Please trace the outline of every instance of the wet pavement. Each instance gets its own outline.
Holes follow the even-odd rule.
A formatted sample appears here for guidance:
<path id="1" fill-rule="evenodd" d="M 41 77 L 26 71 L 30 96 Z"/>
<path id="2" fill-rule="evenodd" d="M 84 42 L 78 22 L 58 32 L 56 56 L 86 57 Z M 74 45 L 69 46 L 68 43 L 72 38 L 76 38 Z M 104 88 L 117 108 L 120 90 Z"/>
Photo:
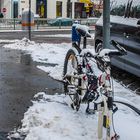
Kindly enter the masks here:
<path id="1" fill-rule="evenodd" d="M 49 35 L 56 35 L 58 34 L 69 35 L 71 34 L 71 30 L 51 30 L 47 31 L 43 30 L 45 31 L 32 31 L 31 36 L 31 40 L 36 42 L 39 43 L 58 43 L 56 44 L 64 42 L 67 43 L 71 43 L 71 38 L 69 37 L 70 38 L 66 37 L 58 37 L 56 36 L 52 37 L 50 36 L 49 38 Z M 28 38 L 28 32 L 23 32 L 15 31 L 13 32 L 0 32 L 0 40 L 4 40 L 6 39 L 10 40 L 21 39 L 25 37 Z M 88 45 L 89 44 L 93 46 L 94 46 L 94 40 L 90 39 L 88 39 L 87 43 L 88 41 Z M 95 33 L 94 32 L 92 29 L 91 34 Z M 47 34 L 47 38 L 46 36 Z"/>
<path id="2" fill-rule="evenodd" d="M 63 92 L 63 84 L 47 76 L 47 74 L 41 70 L 37 69 L 35 64 L 32 60 L 30 56 L 30 55 L 20 51 L 2 48 L 2 44 L 0 44 L 0 140 L 5 140 L 6 138 L 7 132 L 14 130 L 14 128 L 18 128 L 21 124 L 21 122 L 20 122 L 23 118 L 24 114 L 27 110 L 30 105 L 32 105 L 31 100 L 32 100 L 34 95 L 39 92 L 44 91 L 50 94 L 59 93 Z"/>

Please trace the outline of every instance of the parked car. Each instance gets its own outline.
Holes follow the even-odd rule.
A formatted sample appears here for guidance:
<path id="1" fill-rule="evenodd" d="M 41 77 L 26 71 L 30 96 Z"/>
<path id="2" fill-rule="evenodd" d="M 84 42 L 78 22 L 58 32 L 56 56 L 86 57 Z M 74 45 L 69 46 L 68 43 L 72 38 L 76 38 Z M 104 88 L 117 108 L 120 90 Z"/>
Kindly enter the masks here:
<path id="1" fill-rule="evenodd" d="M 91 18 L 87 18 L 87 20 L 86 24 L 89 26 L 95 25 L 99 18 L 95 17 L 89 17 Z"/>
<path id="2" fill-rule="evenodd" d="M 88 18 L 79 20 L 79 23 L 83 25 L 87 25 L 90 26 L 95 25 L 99 18 L 97 17 L 90 17 Z"/>
<path id="3" fill-rule="evenodd" d="M 48 21 L 48 25 L 53 26 L 61 26 L 59 25 L 64 26 L 71 26 L 73 22 L 74 21 L 70 18 L 55 18 L 57 19 L 52 19 Z"/>
<path id="4" fill-rule="evenodd" d="M 111 9 L 110 14 L 111 12 L 110 21 L 110 30 L 111 40 L 115 40 L 127 50 L 127 55 L 122 57 L 116 57 L 111 59 L 112 65 L 114 65 L 122 69 L 140 77 L 140 0 L 111 0 Z M 103 29 L 103 17 L 99 17 L 101 18 L 97 21 L 95 28 L 95 51 L 98 52 L 103 48 Z M 113 45 L 112 47 L 111 45 L 107 47 L 113 49 Z"/>

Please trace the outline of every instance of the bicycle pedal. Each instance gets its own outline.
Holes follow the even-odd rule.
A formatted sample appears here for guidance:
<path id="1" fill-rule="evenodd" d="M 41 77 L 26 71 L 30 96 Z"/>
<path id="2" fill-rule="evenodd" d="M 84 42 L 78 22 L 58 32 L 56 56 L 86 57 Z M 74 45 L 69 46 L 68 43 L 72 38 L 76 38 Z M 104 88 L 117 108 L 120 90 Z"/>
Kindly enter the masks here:
<path id="1" fill-rule="evenodd" d="M 111 140 L 119 140 L 120 138 L 120 136 L 116 134 L 112 137 L 111 136 Z"/>
<path id="2" fill-rule="evenodd" d="M 115 113 L 118 109 L 118 107 L 116 107 L 113 109 L 113 113 Z"/>
<path id="3" fill-rule="evenodd" d="M 88 94 L 84 96 L 82 100 L 83 103 L 92 102 L 95 98 L 95 96 L 89 94 L 88 96 Z"/>

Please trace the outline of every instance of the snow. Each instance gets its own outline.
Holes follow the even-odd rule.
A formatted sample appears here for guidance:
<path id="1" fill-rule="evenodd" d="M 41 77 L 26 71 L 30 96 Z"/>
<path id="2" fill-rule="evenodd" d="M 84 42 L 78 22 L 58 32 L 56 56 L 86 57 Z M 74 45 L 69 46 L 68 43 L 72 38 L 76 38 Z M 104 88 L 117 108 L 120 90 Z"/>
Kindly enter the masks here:
<path id="1" fill-rule="evenodd" d="M 38 94 L 34 96 L 37 101 L 33 101 L 33 106 L 29 108 L 27 112 L 24 114 L 24 118 L 22 121 L 22 128 L 18 130 L 19 135 L 20 134 L 27 134 L 27 136 L 24 140 L 61 140 L 86 140 L 84 139 L 93 140 L 97 140 L 97 126 L 98 118 L 97 120 L 98 113 L 97 113 L 93 115 L 87 115 L 85 112 L 85 108 L 86 108 L 85 104 L 82 104 L 80 110 L 77 112 L 71 109 L 65 102 L 69 100 L 68 99 L 65 95 L 47 95 L 44 93 L 38 93 Z M 140 128 L 140 120 L 138 115 L 134 114 L 134 112 L 123 106 L 119 105 L 119 110 L 114 116 L 115 129 L 120 136 L 120 140 L 130 140 L 134 139 L 135 140 L 139 140 L 140 138 L 139 132 Z M 132 133 L 127 133 L 130 132 Z"/>
<path id="2" fill-rule="evenodd" d="M 138 27 L 137 23 L 138 21 L 138 19 L 134 18 L 124 18 L 123 16 L 121 17 L 122 16 L 117 16 L 111 15 L 110 17 L 110 21 L 113 26 L 113 23 L 119 23 L 117 24 L 127 25 L 131 26 Z M 103 24 L 103 18 L 102 15 L 100 19 L 99 17 L 99 20 L 95 23 L 98 25 L 102 26 Z"/>
<path id="3" fill-rule="evenodd" d="M 48 44 L 44 43 L 40 44 L 36 43 L 25 38 L 24 38 L 20 41 L 15 41 L 15 43 L 6 45 L 3 47 L 7 48 L 16 49 L 25 51 L 30 54 L 31 54 L 32 59 L 37 62 L 51 64 L 56 64 L 56 66 L 54 67 L 46 67 L 43 65 L 36 66 L 39 68 L 46 71 L 46 72 L 54 78 L 56 79 L 62 80 L 62 73 L 64 61 L 65 56 L 67 51 L 71 46 L 72 45 L 67 43 L 57 44 Z M 57 74 L 59 75 L 55 75 L 55 74 L 59 73 Z M 57 78 L 55 77 L 57 76 Z"/>
<path id="4" fill-rule="evenodd" d="M 10 43 L 14 43 L 19 40 L 0 40 L 0 43 L 8 43 L 6 42 Z"/>
<path id="5" fill-rule="evenodd" d="M 85 25 L 77 24 L 76 27 L 76 29 L 79 29 L 85 31 L 87 34 L 89 30 L 89 27 Z"/>
<path id="6" fill-rule="evenodd" d="M 49 38 L 53 37 L 57 37 L 58 39 L 58 37 L 62 38 L 63 37 L 67 38 L 71 38 L 71 34 L 56 34 L 52 35 L 34 35 L 37 37 L 49 37 Z M 91 38 L 87 38 L 89 39 L 93 39 L 94 38 L 94 34 L 91 34 Z"/>
<path id="7" fill-rule="evenodd" d="M 71 38 L 71 34 L 56 34 L 52 35 L 35 35 L 38 37 L 62 37 Z"/>
<path id="8" fill-rule="evenodd" d="M 54 95 L 49 95 L 45 93 L 41 92 L 36 94 L 33 100 L 33 104 L 24 115 L 24 119 L 22 121 L 22 127 L 16 131 L 15 131 L 8 137 L 21 137 L 26 134 L 25 140 L 83 140 L 87 139 L 88 140 L 97 140 L 97 122 L 98 112 L 93 115 L 87 115 L 85 112 L 86 105 L 82 104 L 79 111 L 72 110 L 69 106 L 70 99 L 62 93 L 57 93 Z M 31 54 L 33 60 L 42 63 L 37 67 L 47 72 L 52 78 L 62 80 L 62 74 L 65 55 L 68 50 L 72 45 L 67 43 L 57 44 L 40 43 L 31 42 L 25 38 L 21 40 L 16 41 L 12 44 L 4 45 L 5 48 L 24 50 L 27 53 Z M 133 111 L 127 107 L 123 105 L 117 104 L 119 110 L 115 113 L 114 118 L 115 129 L 120 136 L 120 140 L 140 140 L 140 136 L 139 132 L 140 128 L 140 117 Z M 117 81 L 113 81 L 114 85 L 115 97 L 116 100 L 121 100 L 133 104 L 140 109 L 140 97 L 121 85 Z M 53 65 L 44 66 L 44 64 L 49 64 L 55 64 Z M 98 74 L 101 73 L 95 67 Z M 88 48 L 92 48 L 89 45 Z"/>
<path id="9" fill-rule="evenodd" d="M 127 17 L 125 18 L 124 16 L 110 15 L 111 28 L 113 24 L 116 23 L 122 25 L 124 25 L 137 27 L 140 25 L 137 25 L 137 23 L 139 19 L 137 18 L 130 18 L 132 17 L 127 18 Z M 121 5 L 125 5 L 127 7 L 128 2 L 131 2 L 128 0 L 111 0 L 110 4 L 111 2 L 111 8 L 117 7 L 117 6 Z M 140 0 L 132 0 L 133 2 L 132 1 L 132 6 L 138 6 L 139 8 L 140 4 Z M 98 25 L 102 26 L 103 24 L 103 18 L 102 15 L 100 19 L 99 17 L 99 20 L 95 23 Z M 113 27 L 115 27 L 114 25 Z"/>

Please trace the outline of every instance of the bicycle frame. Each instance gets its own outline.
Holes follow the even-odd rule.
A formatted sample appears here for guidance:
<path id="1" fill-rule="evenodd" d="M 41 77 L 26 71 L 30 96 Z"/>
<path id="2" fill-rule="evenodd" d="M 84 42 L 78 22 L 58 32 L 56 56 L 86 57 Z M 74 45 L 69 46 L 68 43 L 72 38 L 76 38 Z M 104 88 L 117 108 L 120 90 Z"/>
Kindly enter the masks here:
<path id="1" fill-rule="evenodd" d="M 96 97 L 93 101 L 96 107 L 94 107 L 94 111 L 95 110 L 100 113 L 97 115 L 99 116 L 98 123 L 98 139 L 101 140 L 103 139 L 104 129 L 105 129 L 106 136 L 106 140 L 110 140 L 114 138 L 115 138 L 113 132 L 112 124 L 113 106 L 113 94 L 111 81 L 111 77 L 110 75 L 111 71 L 110 64 L 110 60 L 109 56 L 106 56 L 106 61 L 104 61 L 104 71 L 98 78 L 98 87 L 91 89 L 89 88 L 89 84 L 87 90 L 89 90 L 89 92 L 91 92 L 90 90 L 97 90 L 98 94 L 99 94 L 97 98 L 100 98 L 101 101 L 98 103 L 96 103 Z M 85 51 L 84 49 L 84 52 L 81 52 L 80 57 L 82 57 L 82 59 L 80 65 L 84 64 L 89 74 L 90 73 L 91 75 L 95 75 L 94 72 L 94 71 L 89 63 L 88 58 L 85 56 L 89 56 L 93 55 L 89 52 L 84 53 Z M 95 58 L 97 62 L 98 60 L 95 54 Z"/>
<path id="2" fill-rule="evenodd" d="M 127 55 L 126 50 L 117 43 L 113 41 L 112 40 L 112 45 L 114 45 L 117 50 L 113 50 L 105 49 L 101 50 L 100 53 L 96 54 L 92 54 L 90 51 L 86 50 L 86 37 L 91 37 L 91 36 L 88 31 L 89 30 L 84 28 L 80 25 L 76 27 L 78 32 L 84 37 L 83 44 L 83 49 L 79 51 L 78 51 L 77 55 L 73 52 L 74 56 L 78 62 L 77 68 L 77 74 L 73 73 L 73 74 L 69 76 L 74 79 L 78 79 L 78 84 L 75 85 L 70 81 L 70 84 L 73 84 L 68 87 L 73 87 L 73 89 L 75 90 L 69 91 L 74 93 L 73 105 L 73 109 L 75 104 L 77 112 L 79 110 L 80 104 L 81 102 L 85 102 L 89 105 L 87 105 L 86 113 L 90 113 L 89 103 L 91 102 L 94 103 L 94 107 L 93 111 L 95 112 L 95 111 L 99 112 L 98 127 L 98 139 L 101 140 L 104 138 L 104 131 L 106 134 L 105 140 L 117 140 L 118 136 L 115 132 L 114 127 L 112 127 L 112 117 L 113 113 L 117 111 L 117 106 L 114 110 L 113 108 L 114 104 L 113 103 L 113 96 L 114 94 L 112 89 L 113 85 L 110 74 L 111 74 L 110 59 L 111 56 L 116 55 Z M 102 73 L 99 77 L 97 77 L 93 70 L 91 65 L 90 64 L 90 59 L 94 59 L 95 63 L 98 64 L 103 72 Z M 67 73 L 65 73 L 66 75 L 64 76 L 68 77 Z M 83 92 L 78 92 L 81 91 Z"/>
<path id="3" fill-rule="evenodd" d="M 113 95 L 111 81 L 110 70 L 111 72 L 110 63 L 110 58 L 106 56 L 104 63 L 105 64 L 101 63 L 103 65 L 104 71 L 98 78 L 97 76 L 98 83 L 93 83 L 96 85 L 92 85 L 94 84 L 91 82 L 90 84 L 89 79 L 93 76 L 95 76 L 94 70 L 92 68 L 89 62 L 91 58 L 91 56 L 94 56 L 94 55 L 84 49 L 85 50 L 82 50 L 80 54 L 76 56 L 78 61 L 78 74 L 76 75 L 72 75 L 71 74 L 72 78 L 81 79 L 83 82 L 81 86 L 80 88 L 79 86 L 79 90 L 83 90 L 84 92 L 86 91 L 85 95 L 86 94 L 92 93 L 97 95 L 94 95 L 93 99 L 89 98 L 88 99 L 90 102 L 87 101 L 89 104 L 92 101 L 95 105 L 94 111 L 95 109 L 98 113 L 99 111 L 98 130 L 98 139 L 102 139 L 103 137 L 104 129 L 106 129 L 106 140 L 111 140 L 112 134 L 113 131 L 111 127 L 112 123 L 113 105 Z M 75 96 L 77 96 L 76 100 L 83 100 L 81 96 L 76 91 L 78 90 L 76 88 L 75 90 L 71 89 L 74 91 L 70 91 L 76 93 Z M 98 61 L 98 59 L 96 57 L 97 53 L 96 55 L 95 53 L 94 61 Z M 97 98 L 100 98 L 101 101 L 98 103 L 96 103 Z M 94 97 L 97 96 L 99 97 Z"/>

